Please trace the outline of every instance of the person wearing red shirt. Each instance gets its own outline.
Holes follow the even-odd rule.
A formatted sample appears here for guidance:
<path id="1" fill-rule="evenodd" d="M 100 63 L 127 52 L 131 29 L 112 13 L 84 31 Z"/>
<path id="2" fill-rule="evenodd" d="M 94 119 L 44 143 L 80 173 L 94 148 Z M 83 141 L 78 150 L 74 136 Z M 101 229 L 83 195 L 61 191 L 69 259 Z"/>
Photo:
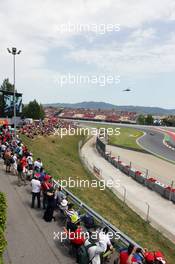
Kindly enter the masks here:
<path id="1" fill-rule="evenodd" d="M 41 188 L 43 195 L 43 209 L 47 208 L 46 207 L 47 201 L 47 191 L 53 187 L 52 183 L 51 183 L 48 181 L 52 178 L 48 175 L 47 174 L 44 178 L 44 182 L 41 184 Z"/>
<path id="2" fill-rule="evenodd" d="M 27 164 L 28 166 L 27 160 L 25 156 L 23 156 L 20 162 L 21 162 L 22 170 L 23 177 L 24 183 L 25 185 L 26 183 L 26 170 Z"/>
<path id="3" fill-rule="evenodd" d="M 82 226 L 81 228 L 80 223 L 77 223 L 77 225 L 75 225 L 74 230 L 73 232 L 69 232 L 69 237 L 70 241 L 73 246 L 75 250 L 77 261 L 78 263 L 78 252 L 79 246 L 80 248 L 83 244 L 84 246 L 85 240 L 85 233 L 83 231 Z"/>
<path id="4" fill-rule="evenodd" d="M 119 255 L 119 257 L 118 264 L 133 264 L 138 263 L 138 259 L 136 255 L 136 250 L 138 249 L 133 246 L 135 245 L 129 245 L 128 249 L 124 250 L 121 251 Z"/>

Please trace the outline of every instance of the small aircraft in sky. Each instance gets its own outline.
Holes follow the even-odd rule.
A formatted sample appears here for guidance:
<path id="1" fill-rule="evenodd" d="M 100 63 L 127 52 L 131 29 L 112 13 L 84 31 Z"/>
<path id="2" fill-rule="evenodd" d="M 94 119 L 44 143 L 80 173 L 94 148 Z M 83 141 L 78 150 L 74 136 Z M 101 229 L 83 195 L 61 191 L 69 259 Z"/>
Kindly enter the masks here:
<path id="1" fill-rule="evenodd" d="M 133 91 L 129 88 L 125 89 L 124 88 L 123 92 L 128 92 Z"/>

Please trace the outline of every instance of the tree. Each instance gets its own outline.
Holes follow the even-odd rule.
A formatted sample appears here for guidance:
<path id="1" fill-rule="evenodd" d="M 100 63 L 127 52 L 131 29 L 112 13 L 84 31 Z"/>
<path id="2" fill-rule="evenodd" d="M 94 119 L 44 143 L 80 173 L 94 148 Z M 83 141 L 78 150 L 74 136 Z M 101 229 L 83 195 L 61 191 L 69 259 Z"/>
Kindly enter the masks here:
<path id="1" fill-rule="evenodd" d="M 44 119 L 45 115 L 45 113 L 42 105 L 40 104 L 35 100 L 30 102 L 29 103 L 29 104 L 24 106 L 23 109 L 22 116 L 26 118 L 40 119 Z"/>
<path id="2" fill-rule="evenodd" d="M 137 120 L 138 124 L 143 125 L 145 125 L 145 117 L 142 113 L 141 116 L 140 114 Z"/>
<path id="3" fill-rule="evenodd" d="M 4 79 L 4 80 L 1 86 L 1 90 L 8 92 L 14 92 L 14 85 L 13 85 L 10 83 L 8 78 Z"/>
<path id="4" fill-rule="evenodd" d="M 152 115 L 147 115 L 147 118 L 146 116 L 145 121 L 146 125 L 153 125 L 154 121 L 154 119 Z"/>

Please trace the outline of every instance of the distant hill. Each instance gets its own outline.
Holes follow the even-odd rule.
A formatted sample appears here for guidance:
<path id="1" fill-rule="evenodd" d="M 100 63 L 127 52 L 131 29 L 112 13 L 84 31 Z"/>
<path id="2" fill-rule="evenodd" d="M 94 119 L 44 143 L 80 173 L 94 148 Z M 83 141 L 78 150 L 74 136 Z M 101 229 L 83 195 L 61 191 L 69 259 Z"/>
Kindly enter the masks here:
<path id="1" fill-rule="evenodd" d="M 119 106 L 108 103 L 102 102 L 95 102 L 92 101 L 88 102 L 72 103 L 62 103 L 48 104 L 44 105 L 45 107 L 48 106 L 56 107 L 73 108 L 77 108 L 96 109 L 115 109 L 119 111 L 125 111 L 141 113 L 145 114 L 164 115 L 175 115 L 175 109 L 166 109 L 157 107 L 153 107 L 135 106 L 129 106 L 131 105 L 125 106 Z"/>

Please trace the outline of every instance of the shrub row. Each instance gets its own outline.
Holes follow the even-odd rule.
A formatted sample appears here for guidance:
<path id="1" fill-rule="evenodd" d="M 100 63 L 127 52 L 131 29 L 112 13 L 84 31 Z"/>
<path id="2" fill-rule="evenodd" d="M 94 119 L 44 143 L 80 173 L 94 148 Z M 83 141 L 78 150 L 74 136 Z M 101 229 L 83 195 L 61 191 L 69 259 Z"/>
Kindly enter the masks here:
<path id="1" fill-rule="evenodd" d="M 7 244 L 7 242 L 5 238 L 4 233 L 6 227 L 7 211 L 7 206 L 6 199 L 5 195 L 1 192 L 0 193 L 0 258 L 1 260 L 2 256 Z"/>

